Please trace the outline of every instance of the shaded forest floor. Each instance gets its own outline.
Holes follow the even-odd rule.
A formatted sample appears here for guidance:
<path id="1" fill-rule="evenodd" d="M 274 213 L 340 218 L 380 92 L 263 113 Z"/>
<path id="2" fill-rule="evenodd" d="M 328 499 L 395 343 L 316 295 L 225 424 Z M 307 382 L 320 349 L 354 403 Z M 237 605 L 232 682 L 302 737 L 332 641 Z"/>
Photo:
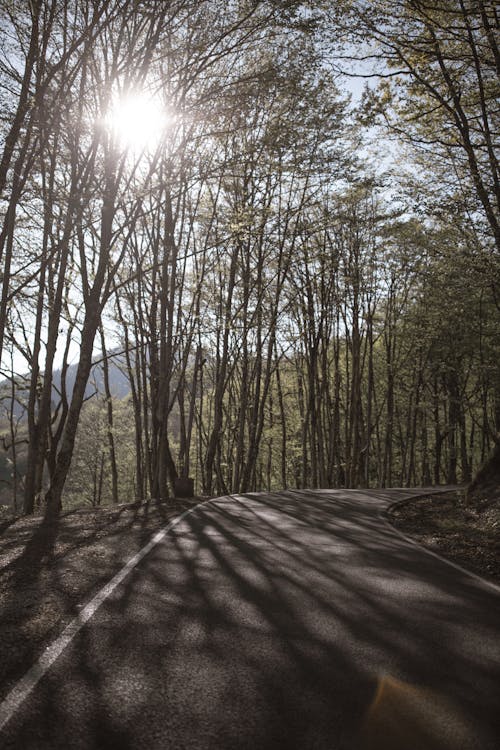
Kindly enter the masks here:
<path id="1" fill-rule="evenodd" d="M 188 500 L 172 499 L 168 505 L 144 504 L 130 504 L 98 509 L 82 509 L 65 513 L 55 522 L 45 523 L 40 517 L 0 520 L 0 700 L 35 661 L 47 644 L 61 632 L 62 626 L 76 616 L 83 605 L 140 549 L 148 542 L 153 534 L 183 512 L 206 498 L 195 498 Z"/>
<path id="2" fill-rule="evenodd" d="M 467 502 L 464 490 L 407 500 L 391 508 L 388 514 L 389 520 L 401 532 L 448 559 L 488 579 L 500 583 L 500 493 Z"/>

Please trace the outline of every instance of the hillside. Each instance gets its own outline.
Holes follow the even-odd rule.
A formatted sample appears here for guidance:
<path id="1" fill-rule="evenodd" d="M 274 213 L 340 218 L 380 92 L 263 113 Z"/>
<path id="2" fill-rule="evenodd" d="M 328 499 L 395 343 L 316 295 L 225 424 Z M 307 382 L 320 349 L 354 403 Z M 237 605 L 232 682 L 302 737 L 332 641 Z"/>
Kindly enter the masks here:
<path id="1" fill-rule="evenodd" d="M 472 571 L 500 583 L 500 493 L 497 488 L 496 492 L 488 494 L 483 493 L 481 498 L 468 499 L 464 490 L 440 495 L 408 500 L 393 507 L 389 512 L 389 519 L 397 529 L 431 550 Z"/>

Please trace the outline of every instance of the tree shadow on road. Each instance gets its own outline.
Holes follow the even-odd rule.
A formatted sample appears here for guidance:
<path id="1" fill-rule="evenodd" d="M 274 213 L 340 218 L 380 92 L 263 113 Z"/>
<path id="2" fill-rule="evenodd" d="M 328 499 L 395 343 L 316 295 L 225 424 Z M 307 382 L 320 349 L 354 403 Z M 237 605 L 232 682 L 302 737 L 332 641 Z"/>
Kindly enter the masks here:
<path id="1" fill-rule="evenodd" d="M 36 659 L 47 643 L 59 634 L 66 623 L 78 613 L 82 604 L 113 576 L 115 572 L 163 526 L 195 502 L 178 501 L 169 505 L 127 504 L 109 508 L 72 511 L 53 518 L 23 518 L 4 531 L 0 541 L 0 661 L 2 665 L 2 677 L 0 681 L 0 698 L 20 678 Z"/>
<path id="2" fill-rule="evenodd" d="M 44 678 L 38 711 L 39 729 L 37 750 L 56 746 L 65 737 L 82 736 L 81 747 L 124 748 L 260 749 L 264 750 L 416 748 L 415 741 L 428 750 L 495 749 L 500 730 L 495 722 L 499 672 L 498 650 L 494 651 L 498 598 L 478 589 L 473 580 L 406 544 L 378 519 L 377 504 L 357 506 L 346 497 L 292 492 L 221 499 L 192 513 L 137 567 L 77 637 L 54 673 Z M 32 748 L 26 727 L 17 737 L 23 747 Z M 475 632 L 476 642 L 465 641 Z M 469 721 L 476 726 L 471 738 Z"/>

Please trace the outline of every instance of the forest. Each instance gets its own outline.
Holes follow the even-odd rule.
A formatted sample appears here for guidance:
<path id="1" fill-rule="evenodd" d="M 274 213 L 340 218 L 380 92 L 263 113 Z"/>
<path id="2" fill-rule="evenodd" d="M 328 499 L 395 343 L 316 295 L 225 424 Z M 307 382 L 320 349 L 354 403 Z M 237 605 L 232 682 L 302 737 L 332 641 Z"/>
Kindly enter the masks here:
<path id="1" fill-rule="evenodd" d="M 289 0 L 0 0 L 0 501 L 19 514 L 126 502 L 169 501 L 179 478 L 193 478 L 195 494 L 212 495 L 292 488 L 356 488 L 471 483 L 481 466 L 500 473 L 500 201 L 498 153 L 500 114 L 500 18 L 496 4 L 479 0 L 326 0 L 312 3 Z"/>

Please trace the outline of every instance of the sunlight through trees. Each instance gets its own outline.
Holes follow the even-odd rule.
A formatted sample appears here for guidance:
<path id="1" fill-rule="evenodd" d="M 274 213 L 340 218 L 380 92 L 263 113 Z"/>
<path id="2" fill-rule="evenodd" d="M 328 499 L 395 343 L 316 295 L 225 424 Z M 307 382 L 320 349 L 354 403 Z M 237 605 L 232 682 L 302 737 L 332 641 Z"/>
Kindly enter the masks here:
<path id="1" fill-rule="evenodd" d="M 197 493 L 212 494 L 292 487 L 392 486 L 468 482 L 498 443 L 500 431 L 498 96 L 498 15 L 491 3 L 397 3 L 397 14 L 385 3 L 343 2 L 335 5 L 255 0 L 221 5 L 216 0 L 137 3 L 77 1 L 16 3 L 0 0 L 3 39 L 0 49 L 0 207 L 1 502 L 27 514 L 40 507 L 56 514 L 66 505 L 169 499 L 179 478 L 193 477 Z M 364 76 L 368 86 L 357 104 L 351 102 L 347 74 Z"/>

